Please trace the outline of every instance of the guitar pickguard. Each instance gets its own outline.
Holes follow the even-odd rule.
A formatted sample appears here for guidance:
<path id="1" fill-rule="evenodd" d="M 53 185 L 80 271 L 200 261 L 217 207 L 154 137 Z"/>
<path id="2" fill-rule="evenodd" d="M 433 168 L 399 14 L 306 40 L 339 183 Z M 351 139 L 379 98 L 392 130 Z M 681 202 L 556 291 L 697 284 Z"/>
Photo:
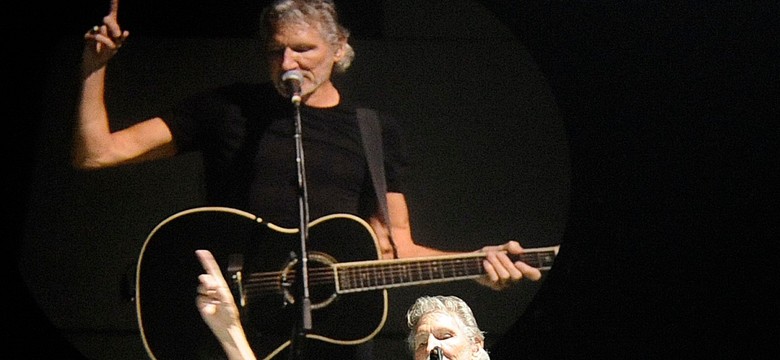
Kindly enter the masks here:
<path id="1" fill-rule="evenodd" d="M 147 238 L 139 258 L 136 276 L 136 302 L 139 325 L 147 352 L 154 359 L 190 359 L 223 357 L 222 350 L 201 318 L 195 305 L 197 278 L 203 271 L 195 255 L 196 249 L 209 249 L 223 268 L 223 274 L 230 274 L 231 255 L 243 257 L 240 269 L 240 287 L 245 296 L 240 316 L 257 357 L 275 358 L 287 345 L 301 315 L 294 301 L 298 284 L 296 253 L 300 250 L 299 230 L 283 228 L 265 222 L 253 215 L 236 209 L 217 207 L 206 207 L 187 210 L 173 215 L 159 224 Z M 330 264 L 338 262 L 378 259 L 379 254 L 376 239 L 369 225 L 359 218 L 346 214 L 334 214 L 316 220 L 310 223 L 308 246 L 309 287 L 312 304 L 312 329 L 307 336 L 314 340 L 343 345 L 359 344 L 375 336 L 384 325 L 387 314 L 387 292 L 383 291 L 336 295 Z"/>

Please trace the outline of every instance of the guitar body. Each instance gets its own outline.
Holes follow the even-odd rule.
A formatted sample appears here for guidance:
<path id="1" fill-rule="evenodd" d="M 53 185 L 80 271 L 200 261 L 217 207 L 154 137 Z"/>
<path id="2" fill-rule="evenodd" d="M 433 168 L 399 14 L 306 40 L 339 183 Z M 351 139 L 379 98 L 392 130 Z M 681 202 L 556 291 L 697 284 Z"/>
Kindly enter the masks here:
<path id="1" fill-rule="evenodd" d="M 289 348 L 302 315 L 295 296 L 299 283 L 295 274 L 299 263 L 296 257 L 300 252 L 300 234 L 298 230 L 279 227 L 266 222 L 252 214 L 235 209 L 222 207 L 202 207 L 179 212 L 162 221 L 146 239 L 138 261 L 136 275 L 136 301 L 138 321 L 145 348 L 152 359 L 203 359 L 224 358 L 224 353 L 198 312 L 195 302 L 199 274 L 205 273 L 195 255 L 195 250 L 206 249 L 212 252 L 229 284 L 239 283 L 243 286 L 233 289 L 241 314 L 242 323 L 258 358 L 282 358 Z M 310 222 L 307 249 L 309 256 L 309 295 L 312 305 L 312 328 L 307 334 L 308 341 L 322 341 L 340 345 L 354 345 L 370 340 L 381 330 L 386 320 L 388 305 L 386 290 L 336 294 L 330 264 L 378 259 L 380 253 L 374 233 L 366 221 L 348 214 L 332 214 Z M 231 280 L 234 276 L 242 280 L 237 282 Z"/>

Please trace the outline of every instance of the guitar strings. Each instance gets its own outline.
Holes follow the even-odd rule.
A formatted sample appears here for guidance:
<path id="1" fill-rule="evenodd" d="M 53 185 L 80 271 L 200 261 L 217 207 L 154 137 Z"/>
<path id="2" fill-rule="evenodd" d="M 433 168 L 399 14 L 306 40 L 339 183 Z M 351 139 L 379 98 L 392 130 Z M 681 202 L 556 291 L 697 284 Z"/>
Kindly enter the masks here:
<path id="1" fill-rule="evenodd" d="M 476 276 L 484 274 L 484 270 L 481 263 L 485 256 L 479 256 L 469 259 L 449 259 L 432 261 L 429 259 L 425 260 L 379 265 L 374 264 L 349 266 L 339 268 L 332 266 L 314 267 L 309 270 L 309 281 L 311 285 L 335 284 L 337 270 L 341 288 L 349 289 L 354 288 L 369 288 L 401 282 L 417 282 L 466 276 Z M 283 281 L 292 284 L 296 277 L 295 268 L 288 271 L 258 272 L 251 274 L 243 285 L 248 295 L 259 295 L 265 293 L 283 293 Z M 531 263 L 535 259 L 540 265 L 545 260 L 550 259 L 549 254 L 527 253 L 519 256 L 522 261 Z"/>
<path id="2" fill-rule="evenodd" d="M 351 288 L 356 287 L 371 287 L 389 284 L 394 284 L 400 281 L 420 281 L 456 277 L 460 274 L 470 274 L 481 275 L 483 271 L 480 258 L 469 260 L 452 260 L 438 261 L 430 265 L 423 266 L 421 262 L 414 262 L 401 264 L 354 266 L 341 268 L 329 267 L 317 267 L 309 269 L 309 280 L 311 285 L 335 284 L 336 272 L 337 270 L 341 287 Z M 292 269 L 285 272 L 280 271 L 256 273 L 251 274 L 244 285 L 248 293 L 257 294 L 266 292 L 277 293 L 282 291 L 282 284 L 285 280 L 294 282 L 296 275 L 296 271 Z"/>

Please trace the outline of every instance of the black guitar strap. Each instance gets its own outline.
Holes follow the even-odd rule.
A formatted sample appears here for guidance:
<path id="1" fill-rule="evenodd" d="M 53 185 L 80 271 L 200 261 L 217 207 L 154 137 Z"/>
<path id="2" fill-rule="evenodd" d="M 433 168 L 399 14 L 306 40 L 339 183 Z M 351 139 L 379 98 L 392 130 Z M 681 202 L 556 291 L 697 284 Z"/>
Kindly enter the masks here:
<path id="1" fill-rule="evenodd" d="M 363 144 L 372 181 L 379 209 L 384 222 L 389 228 L 390 222 L 386 194 L 387 190 L 385 181 L 384 160 L 382 141 L 382 129 L 376 112 L 371 109 L 363 108 L 356 108 L 357 116 Z M 394 258 L 398 258 L 397 250 L 390 231 L 388 231 L 388 236 L 393 249 Z"/>

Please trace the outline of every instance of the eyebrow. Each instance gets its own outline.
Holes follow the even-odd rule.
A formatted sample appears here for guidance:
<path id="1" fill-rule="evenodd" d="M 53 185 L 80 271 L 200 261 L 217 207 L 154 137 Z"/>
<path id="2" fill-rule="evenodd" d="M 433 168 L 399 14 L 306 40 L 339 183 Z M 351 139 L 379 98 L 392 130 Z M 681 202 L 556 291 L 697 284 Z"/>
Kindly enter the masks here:
<path id="1" fill-rule="evenodd" d="M 449 327 L 438 327 L 430 331 L 424 330 L 426 331 L 418 331 L 414 338 L 415 342 L 419 342 L 421 338 L 423 340 L 427 339 L 430 334 L 432 334 L 438 339 L 440 334 L 446 333 L 448 334 L 452 334 L 453 336 L 460 335 L 456 329 Z"/>

